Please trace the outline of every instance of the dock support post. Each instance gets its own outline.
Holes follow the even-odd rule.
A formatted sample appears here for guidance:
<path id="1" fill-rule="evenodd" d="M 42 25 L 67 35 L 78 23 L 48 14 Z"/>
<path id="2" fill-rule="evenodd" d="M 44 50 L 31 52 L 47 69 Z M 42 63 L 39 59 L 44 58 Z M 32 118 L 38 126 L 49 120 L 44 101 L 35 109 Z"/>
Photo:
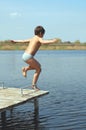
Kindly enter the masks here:
<path id="1" fill-rule="evenodd" d="M 34 118 L 35 128 L 37 129 L 39 126 L 39 106 L 38 99 L 36 97 L 34 100 Z"/>
<path id="2" fill-rule="evenodd" d="M 37 113 L 39 113 L 39 106 L 38 99 L 36 97 L 34 100 L 34 111 Z"/>
<path id="3" fill-rule="evenodd" d="M 4 112 L 1 112 L 1 116 L 2 128 L 3 130 L 6 126 L 6 111 L 2 111 Z"/>

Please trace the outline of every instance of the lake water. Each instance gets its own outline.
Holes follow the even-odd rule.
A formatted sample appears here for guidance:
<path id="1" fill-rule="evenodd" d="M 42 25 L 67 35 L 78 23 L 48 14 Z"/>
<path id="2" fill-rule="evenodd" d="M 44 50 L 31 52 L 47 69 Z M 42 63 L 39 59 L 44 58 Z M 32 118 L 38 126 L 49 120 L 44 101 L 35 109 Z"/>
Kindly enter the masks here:
<path id="1" fill-rule="evenodd" d="M 0 130 L 8 130 L 6 129 L 13 130 L 86 130 L 86 51 L 39 51 L 35 57 L 39 60 L 42 65 L 42 72 L 39 79 L 38 84 L 39 88 L 44 90 L 48 90 L 49 94 L 38 99 L 39 107 L 39 114 L 35 113 L 33 103 L 27 103 L 17 107 L 16 106 L 11 114 L 9 110 L 8 110 L 6 115 L 7 119 L 3 122 L 0 115 Z M 0 51 L 0 80 L 4 82 L 5 86 L 10 87 L 21 87 L 30 86 L 32 81 L 32 78 L 34 71 L 29 71 L 26 79 L 23 77 L 21 71 L 22 66 L 23 66 L 27 65 L 22 61 L 21 57 L 23 53 L 23 51 Z"/>

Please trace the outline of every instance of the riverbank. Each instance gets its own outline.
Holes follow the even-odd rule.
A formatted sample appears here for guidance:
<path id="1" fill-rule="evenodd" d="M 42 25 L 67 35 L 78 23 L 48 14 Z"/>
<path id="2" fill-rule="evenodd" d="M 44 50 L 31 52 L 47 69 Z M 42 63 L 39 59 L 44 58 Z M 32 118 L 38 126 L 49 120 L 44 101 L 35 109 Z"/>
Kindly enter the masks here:
<path id="1" fill-rule="evenodd" d="M 78 45 L 79 44 L 75 45 L 77 44 L 51 44 L 49 45 L 42 45 L 40 48 L 40 50 L 86 50 L 86 45 L 82 44 Z M 22 43 L 24 44 L 18 43 L 14 44 L 16 43 L 6 42 L 7 43 L 2 42 L 1 44 L 0 42 L 0 50 L 25 50 L 28 45 L 28 43 Z"/>

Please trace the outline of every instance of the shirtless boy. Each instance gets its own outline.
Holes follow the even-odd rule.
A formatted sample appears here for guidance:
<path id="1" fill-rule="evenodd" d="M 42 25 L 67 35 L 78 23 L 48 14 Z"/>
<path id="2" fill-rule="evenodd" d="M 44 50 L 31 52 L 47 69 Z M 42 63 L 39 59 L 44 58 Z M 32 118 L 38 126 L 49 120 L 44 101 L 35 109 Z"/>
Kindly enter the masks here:
<path id="1" fill-rule="evenodd" d="M 40 90 L 39 89 L 37 86 L 38 77 L 39 77 L 41 70 L 41 66 L 39 62 L 34 58 L 34 56 L 38 50 L 41 45 L 44 44 L 48 44 L 57 42 L 59 39 L 45 40 L 42 39 L 45 33 L 45 29 L 41 26 L 37 26 L 34 31 L 34 35 L 35 34 L 33 38 L 25 40 L 12 40 L 12 42 L 22 42 L 20 43 L 28 42 L 29 44 L 24 53 L 22 57 L 22 59 L 30 66 L 27 66 L 22 68 L 22 73 L 25 78 L 27 75 L 27 71 L 30 70 L 36 70 L 33 77 L 32 84 L 32 89 Z"/>

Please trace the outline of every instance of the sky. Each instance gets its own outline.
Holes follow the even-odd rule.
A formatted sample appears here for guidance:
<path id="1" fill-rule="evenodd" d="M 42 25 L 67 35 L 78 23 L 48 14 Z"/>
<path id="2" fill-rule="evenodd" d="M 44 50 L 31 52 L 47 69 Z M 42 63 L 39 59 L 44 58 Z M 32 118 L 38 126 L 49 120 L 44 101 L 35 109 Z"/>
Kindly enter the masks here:
<path id="1" fill-rule="evenodd" d="M 63 42 L 65 41 L 69 41 L 73 42 L 77 40 L 78 40 L 81 42 L 86 42 L 86 0 L 0 0 L 0 40 L 7 40 L 14 39 L 18 40 L 22 39 L 26 39 L 30 38 L 34 36 L 34 28 L 39 25 L 43 26 L 45 28 L 46 32 L 44 38 L 45 39 L 60 38 Z"/>

